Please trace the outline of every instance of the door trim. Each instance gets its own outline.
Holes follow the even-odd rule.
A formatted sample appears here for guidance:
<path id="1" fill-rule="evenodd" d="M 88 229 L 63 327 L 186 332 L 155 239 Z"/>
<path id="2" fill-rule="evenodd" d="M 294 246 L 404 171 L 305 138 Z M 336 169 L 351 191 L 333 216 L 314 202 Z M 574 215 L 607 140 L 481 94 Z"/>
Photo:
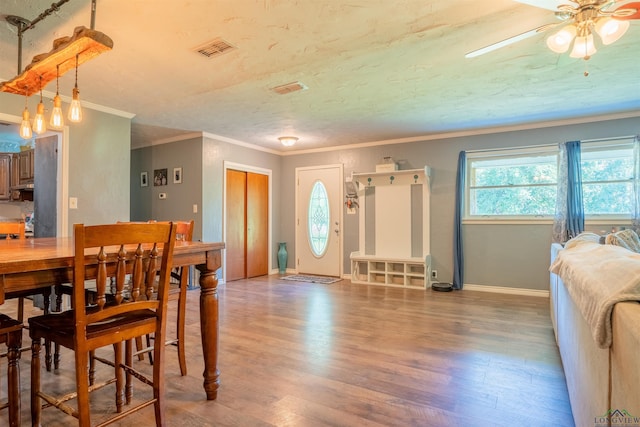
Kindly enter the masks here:
<path id="1" fill-rule="evenodd" d="M 223 161 L 223 224 L 222 235 L 223 241 L 226 241 L 227 229 L 227 170 L 231 169 L 244 172 L 249 172 L 268 176 L 268 213 L 269 217 L 268 224 L 268 268 L 269 274 L 273 274 L 272 222 L 273 224 L 272 205 L 272 200 L 273 194 L 272 187 L 273 183 L 272 174 L 272 170 L 228 161 Z M 226 250 L 222 249 L 222 283 L 226 283 Z"/>
<path id="2" fill-rule="evenodd" d="M 56 131 L 50 130 L 42 136 L 58 135 L 57 178 L 57 222 L 56 233 L 57 237 L 69 237 L 69 231 L 68 201 L 69 195 L 69 128 L 66 124 L 61 131 Z M 0 112 L 0 120 L 20 125 L 22 118 L 20 117 Z"/>
<path id="3" fill-rule="evenodd" d="M 298 257 L 297 250 L 298 252 L 297 243 L 301 237 L 299 234 L 299 228 L 295 223 L 298 219 L 297 217 L 299 205 L 299 193 L 298 188 L 299 172 L 303 171 L 334 168 L 339 168 L 339 182 L 344 184 L 344 165 L 340 163 L 337 164 L 330 164 L 295 168 L 295 213 L 294 226 L 295 226 L 295 234 L 294 238 L 296 243 L 294 259 L 297 260 Z M 339 210 L 340 233 L 338 254 L 339 262 L 338 277 L 343 277 L 344 273 L 344 242 L 343 238 L 344 234 L 344 210 L 341 204 L 338 210 Z M 338 190 L 339 194 L 338 200 L 342 201 L 344 198 L 344 185 L 340 185 Z M 298 273 L 298 266 L 296 261 L 295 263 L 295 272 Z"/>

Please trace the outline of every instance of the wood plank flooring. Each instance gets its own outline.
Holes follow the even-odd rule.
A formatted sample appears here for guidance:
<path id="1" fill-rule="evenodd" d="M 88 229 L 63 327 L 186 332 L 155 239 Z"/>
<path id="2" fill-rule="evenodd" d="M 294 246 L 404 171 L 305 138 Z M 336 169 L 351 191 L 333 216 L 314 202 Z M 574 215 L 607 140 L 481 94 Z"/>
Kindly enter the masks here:
<path id="1" fill-rule="evenodd" d="M 172 426 L 562 426 L 574 426 L 563 373 L 549 317 L 548 299 L 544 298 L 466 291 L 445 293 L 351 284 L 347 279 L 330 285 L 284 281 L 275 276 L 230 282 L 220 286 L 220 350 L 219 363 L 221 386 L 216 401 L 206 401 L 203 392 L 198 307 L 199 290 L 188 292 L 187 336 L 188 377 L 180 377 L 175 349 L 167 348 L 167 425 Z M 58 373 L 42 373 L 43 386 L 63 389 L 73 383 L 72 354 L 63 350 L 63 363 Z M 30 425 L 29 404 L 29 353 L 24 353 L 21 362 L 23 426 Z M 113 411 L 113 390 L 108 388 L 96 392 L 92 399 L 93 413 Z M 43 410 L 43 426 L 72 426 L 74 420 L 54 409 Z M 115 426 L 153 426 L 153 411 L 149 408 Z M 6 360 L 1 361 L 2 397 L 6 397 Z M 7 425 L 6 411 L 1 412 L 0 425 Z M 6 313 L 13 305 L 11 300 L 1 307 Z M 138 362 L 144 370 L 148 363 Z"/>

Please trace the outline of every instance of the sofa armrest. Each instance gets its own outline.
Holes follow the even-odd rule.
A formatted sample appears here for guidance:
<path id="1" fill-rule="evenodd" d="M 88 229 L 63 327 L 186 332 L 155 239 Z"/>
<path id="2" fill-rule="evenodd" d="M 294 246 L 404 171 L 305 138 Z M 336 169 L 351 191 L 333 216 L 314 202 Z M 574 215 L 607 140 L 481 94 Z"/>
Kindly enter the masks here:
<path id="1" fill-rule="evenodd" d="M 611 409 L 625 410 L 635 417 L 640 417 L 640 372 L 638 368 L 640 364 L 640 303 L 628 301 L 615 304 L 612 316 L 613 338 L 610 355 L 611 359 Z"/>

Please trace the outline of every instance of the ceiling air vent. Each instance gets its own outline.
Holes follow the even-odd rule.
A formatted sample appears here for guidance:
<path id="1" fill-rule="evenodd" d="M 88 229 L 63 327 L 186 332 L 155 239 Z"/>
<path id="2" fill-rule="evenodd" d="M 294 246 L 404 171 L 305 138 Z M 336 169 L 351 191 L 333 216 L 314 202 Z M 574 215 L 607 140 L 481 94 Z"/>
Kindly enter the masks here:
<path id="1" fill-rule="evenodd" d="M 306 90 L 308 87 L 302 83 L 300 82 L 293 82 L 287 84 L 275 87 L 274 86 L 271 90 L 281 95 L 283 95 L 302 90 Z"/>
<path id="2" fill-rule="evenodd" d="M 194 51 L 208 58 L 216 57 L 236 49 L 236 47 L 232 45 L 228 42 L 220 38 L 217 38 L 193 50 Z"/>

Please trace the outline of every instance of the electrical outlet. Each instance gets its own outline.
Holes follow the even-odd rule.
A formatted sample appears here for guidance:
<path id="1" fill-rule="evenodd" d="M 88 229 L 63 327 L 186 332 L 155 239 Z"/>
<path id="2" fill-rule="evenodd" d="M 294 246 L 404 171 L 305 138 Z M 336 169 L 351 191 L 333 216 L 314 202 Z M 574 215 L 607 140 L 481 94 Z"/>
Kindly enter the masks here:
<path id="1" fill-rule="evenodd" d="M 437 279 L 437 270 L 432 270 L 431 274 L 431 278 L 433 279 Z"/>

